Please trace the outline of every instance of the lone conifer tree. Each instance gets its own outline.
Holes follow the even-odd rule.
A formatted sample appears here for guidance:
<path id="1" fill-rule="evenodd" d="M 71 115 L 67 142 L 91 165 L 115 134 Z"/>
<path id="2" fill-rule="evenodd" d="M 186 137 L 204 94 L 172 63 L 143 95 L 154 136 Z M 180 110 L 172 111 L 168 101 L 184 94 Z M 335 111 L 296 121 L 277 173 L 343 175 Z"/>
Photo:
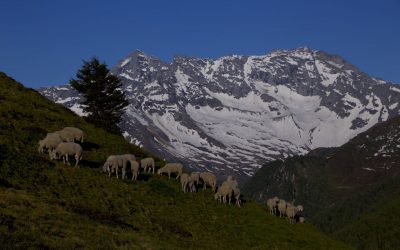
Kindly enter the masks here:
<path id="1" fill-rule="evenodd" d="M 87 121 L 88 121 L 113 133 L 119 133 L 120 131 L 118 124 L 121 120 L 121 117 L 124 113 L 125 108 L 129 103 L 126 99 L 123 91 L 121 91 L 121 84 L 119 79 L 110 73 L 105 63 L 100 63 L 97 58 L 93 58 L 89 61 L 83 61 L 83 65 L 81 69 L 79 69 L 76 75 L 77 79 L 71 79 L 69 84 L 84 96 L 86 100 L 82 103 L 84 106 L 84 111 L 88 113 Z"/>

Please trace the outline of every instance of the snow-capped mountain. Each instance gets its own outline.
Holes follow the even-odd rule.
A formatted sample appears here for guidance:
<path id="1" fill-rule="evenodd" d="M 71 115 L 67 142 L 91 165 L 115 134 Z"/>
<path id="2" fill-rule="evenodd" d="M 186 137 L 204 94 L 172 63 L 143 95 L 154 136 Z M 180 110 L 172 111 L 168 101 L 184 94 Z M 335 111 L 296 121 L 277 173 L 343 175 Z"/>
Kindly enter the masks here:
<path id="1" fill-rule="evenodd" d="M 130 103 L 123 121 L 120 125 L 127 139 L 164 158 L 184 162 L 189 167 L 210 170 L 226 174 L 245 175 L 251 176 L 264 162 L 283 158 L 290 155 L 303 154 L 315 148 L 340 146 L 353 137 L 379 122 L 399 114 L 400 86 L 383 81 L 369 76 L 340 57 L 307 48 L 299 48 L 292 50 L 276 50 L 266 55 L 256 56 L 243 56 L 235 55 L 214 59 L 204 59 L 176 56 L 171 63 L 166 63 L 155 57 L 136 51 L 122 60 L 112 69 L 112 73 L 120 77 L 125 92 Z M 69 85 L 65 86 L 39 89 L 40 93 L 57 103 L 61 103 L 82 115 L 79 105 L 81 98 Z"/>

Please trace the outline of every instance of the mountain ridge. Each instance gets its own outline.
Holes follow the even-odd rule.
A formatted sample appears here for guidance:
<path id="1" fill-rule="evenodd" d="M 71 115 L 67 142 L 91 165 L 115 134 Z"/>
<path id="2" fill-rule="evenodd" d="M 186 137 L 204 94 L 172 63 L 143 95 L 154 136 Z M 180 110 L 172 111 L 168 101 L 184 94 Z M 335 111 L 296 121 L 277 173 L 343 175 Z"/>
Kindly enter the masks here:
<path id="1" fill-rule="evenodd" d="M 167 159 L 183 161 L 192 169 L 206 169 L 227 174 L 232 174 L 246 178 L 254 173 L 264 162 L 284 158 L 291 155 L 304 154 L 315 148 L 338 146 L 377 123 L 399 114 L 400 88 L 393 84 L 367 75 L 341 57 L 320 51 L 307 48 L 300 48 L 291 50 L 276 50 L 266 55 L 256 56 L 231 55 L 213 59 L 203 59 L 178 55 L 168 64 L 156 57 L 147 55 L 140 51 L 135 51 L 121 60 L 111 71 L 121 79 L 125 93 L 131 103 L 120 126 L 128 140 L 144 148 Z M 38 89 L 42 94 L 53 101 L 61 103 L 79 113 L 79 102 L 82 98 L 68 87 L 60 87 Z"/>

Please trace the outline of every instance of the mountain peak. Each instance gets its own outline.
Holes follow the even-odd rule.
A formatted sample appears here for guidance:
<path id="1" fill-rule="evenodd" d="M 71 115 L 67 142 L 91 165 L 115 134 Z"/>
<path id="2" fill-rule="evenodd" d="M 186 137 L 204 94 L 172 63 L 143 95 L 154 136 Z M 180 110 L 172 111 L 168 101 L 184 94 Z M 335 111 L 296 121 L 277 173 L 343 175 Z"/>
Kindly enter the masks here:
<path id="1" fill-rule="evenodd" d="M 225 172 L 230 171 L 243 176 L 251 176 L 264 162 L 284 158 L 290 155 L 303 154 L 314 148 L 339 146 L 377 123 L 399 114 L 400 110 L 400 89 L 383 81 L 379 82 L 348 63 L 340 57 L 305 47 L 287 50 L 276 50 L 267 55 L 259 56 L 227 56 L 214 59 L 202 59 L 178 55 L 169 65 L 137 50 L 112 69 L 113 74 L 120 77 L 125 92 L 131 103 L 120 126 L 129 141 L 169 160 L 180 161 L 195 169 Z M 40 92 L 44 95 L 71 108 L 79 99 L 67 98 L 66 93 L 55 89 Z"/>

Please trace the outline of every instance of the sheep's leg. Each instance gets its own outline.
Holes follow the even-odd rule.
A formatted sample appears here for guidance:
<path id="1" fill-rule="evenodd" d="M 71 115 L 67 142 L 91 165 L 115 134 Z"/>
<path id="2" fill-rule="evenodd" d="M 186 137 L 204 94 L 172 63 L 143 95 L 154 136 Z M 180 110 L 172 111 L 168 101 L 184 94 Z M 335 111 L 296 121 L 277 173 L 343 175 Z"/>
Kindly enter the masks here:
<path id="1" fill-rule="evenodd" d="M 75 158 L 76 162 L 75 167 L 77 167 L 79 162 L 79 158 L 81 158 L 77 155 L 75 155 Z"/>
<path id="2" fill-rule="evenodd" d="M 122 179 L 125 179 L 126 177 L 126 166 L 127 165 L 123 166 L 122 171 Z"/>
<path id="3" fill-rule="evenodd" d="M 71 165 L 69 161 L 69 156 L 67 153 L 65 156 L 67 164 L 70 166 Z"/>

